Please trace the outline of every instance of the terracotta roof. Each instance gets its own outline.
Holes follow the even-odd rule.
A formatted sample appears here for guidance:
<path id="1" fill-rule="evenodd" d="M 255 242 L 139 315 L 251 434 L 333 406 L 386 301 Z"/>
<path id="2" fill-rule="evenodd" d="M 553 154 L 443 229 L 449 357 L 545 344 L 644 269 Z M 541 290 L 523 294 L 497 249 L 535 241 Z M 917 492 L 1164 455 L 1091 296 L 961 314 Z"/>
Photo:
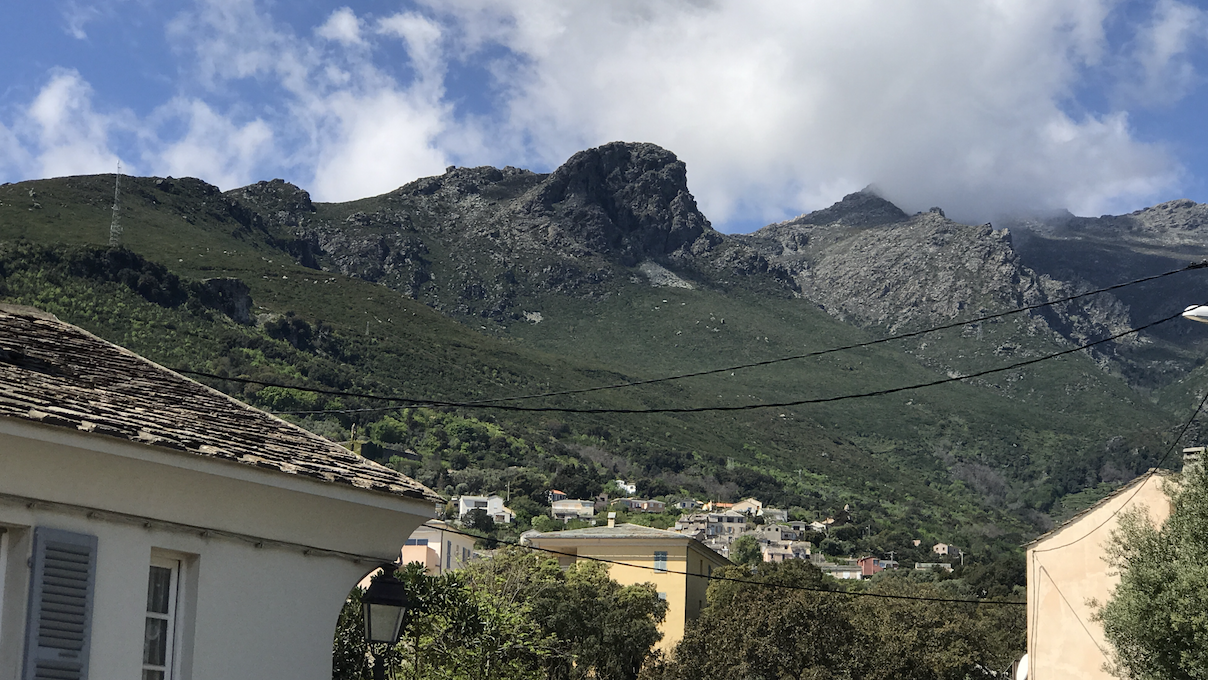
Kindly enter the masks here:
<path id="1" fill-rule="evenodd" d="M 117 438 L 156 447 L 239 463 L 259 468 L 388 494 L 440 502 L 438 494 L 402 474 L 368 460 L 332 442 L 178 374 L 45 313 L 29 308 L 0 304 L 0 417 L 19 419 Z"/>

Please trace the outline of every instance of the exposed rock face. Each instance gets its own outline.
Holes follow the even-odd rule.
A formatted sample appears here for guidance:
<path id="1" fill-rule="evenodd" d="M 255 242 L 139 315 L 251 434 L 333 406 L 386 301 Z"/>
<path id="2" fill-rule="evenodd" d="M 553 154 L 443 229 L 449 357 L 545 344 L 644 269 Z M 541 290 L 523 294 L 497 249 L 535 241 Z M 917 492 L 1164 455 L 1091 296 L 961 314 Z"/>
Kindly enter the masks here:
<path id="1" fill-rule="evenodd" d="M 198 284 L 198 292 L 201 302 L 208 307 L 219 310 L 236 322 L 242 324 L 250 324 L 252 320 L 252 300 L 249 287 L 240 279 L 231 277 L 205 279 Z"/>
<path id="2" fill-rule="evenodd" d="M 510 167 L 449 168 L 443 175 L 416 180 L 388 194 L 343 205 L 316 206 L 303 190 L 276 179 L 229 192 L 232 202 L 253 211 L 257 221 L 302 262 L 381 283 L 455 317 L 518 321 L 544 295 L 604 298 L 628 280 L 696 287 L 748 286 L 771 294 L 804 297 L 843 321 L 896 334 L 1051 300 L 1170 268 L 1193 251 L 1208 255 L 1208 242 L 1199 231 L 1208 220 L 1208 206 L 1178 200 L 1125 216 L 1088 219 L 1067 215 L 1013 223 L 1010 230 L 954 223 L 938 208 L 911 216 L 870 190 L 850 194 L 834 205 L 746 235 L 723 235 L 713 230 L 687 187 L 685 166 L 674 154 L 655 145 L 616 142 L 578 153 L 548 176 Z M 1080 343 L 1142 323 L 1135 310 L 1152 308 L 1156 301 L 1129 291 L 1042 309 L 1018 319 L 1012 332 L 1041 335 L 1061 343 Z M 1122 348 L 1148 344 L 1150 336 L 1096 349 L 1100 363 L 1140 378 L 1155 369 L 1152 360 L 1122 355 Z M 1002 352 L 1020 343 L 1002 339 Z"/>
<path id="3" fill-rule="evenodd" d="M 617 142 L 575 154 L 523 200 L 519 209 L 534 219 L 560 222 L 567 236 L 592 252 L 616 254 L 625 265 L 631 266 L 644 257 L 660 257 L 672 254 L 692 244 L 711 228 L 687 187 L 685 165 L 670 152 L 651 144 L 628 144 Z"/>
<path id="4" fill-rule="evenodd" d="M 314 214 L 315 209 L 308 192 L 281 179 L 275 179 L 270 181 L 263 181 L 228 192 L 228 195 L 255 206 L 268 223 L 275 226 L 292 227 L 299 227 Z"/>

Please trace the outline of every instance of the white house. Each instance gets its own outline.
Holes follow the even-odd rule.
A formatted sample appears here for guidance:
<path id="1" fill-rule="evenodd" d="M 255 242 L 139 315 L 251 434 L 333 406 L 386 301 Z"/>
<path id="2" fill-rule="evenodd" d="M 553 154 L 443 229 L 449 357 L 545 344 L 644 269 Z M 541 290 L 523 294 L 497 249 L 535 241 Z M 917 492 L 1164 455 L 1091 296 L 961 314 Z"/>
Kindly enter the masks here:
<path id="1" fill-rule="evenodd" d="M 482 509 L 497 523 L 512 523 L 515 518 L 515 513 L 505 506 L 503 497 L 495 495 L 489 496 L 461 496 L 458 500 L 458 517 L 462 518 L 471 511 L 477 509 Z"/>
<path id="2" fill-rule="evenodd" d="M 560 519 L 565 522 L 571 519 L 589 519 L 593 518 L 595 513 L 594 506 L 594 502 L 589 500 L 569 499 L 554 501 L 551 505 L 551 516 L 556 519 Z"/>
<path id="3" fill-rule="evenodd" d="M 632 496 L 637 493 L 637 487 L 635 483 L 628 483 L 622 479 L 616 479 L 614 482 L 618 489 Z"/>
<path id="4" fill-rule="evenodd" d="M 40 678 L 113 679 L 331 678 L 332 639 L 340 611 L 352 586 L 380 564 L 397 559 L 399 542 L 433 514 L 438 496 L 415 481 L 36 310 L 0 305 L 0 680 Z"/>

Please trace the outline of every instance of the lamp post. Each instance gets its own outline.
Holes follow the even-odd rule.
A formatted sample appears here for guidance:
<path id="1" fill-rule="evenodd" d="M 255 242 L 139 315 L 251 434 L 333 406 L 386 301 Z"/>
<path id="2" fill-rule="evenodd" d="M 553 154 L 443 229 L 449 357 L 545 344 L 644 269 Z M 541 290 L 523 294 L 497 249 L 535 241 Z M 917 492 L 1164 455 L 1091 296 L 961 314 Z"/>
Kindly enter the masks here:
<path id="1" fill-rule="evenodd" d="M 1182 314 L 1183 317 L 1192 320 L 1205 323 L 1208 323 L 1208 305 L 1191 305 L 1186 308 Z"/>
<path id="2" fill-rule="evenodd" d="M 402 632 L 402 626 L 408 607 L 405 584 L 401 582 L 394 576 L 396 564 L 382 564 L 382 573 L 375 577 L 361 599 L 363 609 L 366 641 L 370 644 L 378 643 L 393 646 L 399 642 Z M 385 680 L 385 671 L 382 656 L 374 653 L 374 680 Z"/>

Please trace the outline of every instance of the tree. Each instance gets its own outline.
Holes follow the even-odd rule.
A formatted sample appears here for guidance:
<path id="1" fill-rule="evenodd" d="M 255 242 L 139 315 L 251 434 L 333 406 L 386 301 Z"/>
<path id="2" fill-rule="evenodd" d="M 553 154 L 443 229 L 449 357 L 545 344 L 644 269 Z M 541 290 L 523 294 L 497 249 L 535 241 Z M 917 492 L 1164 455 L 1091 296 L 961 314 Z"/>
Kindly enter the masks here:
<path id="1" fill-rule="evenodd" d="M 1119 573 L 1120 579 L 1109 600 L 1098 609 L 1095 618 L 1103 623 L 1106 638 L 1114 648 L 1110 668 L 1115 675 L 1136 680 L 1208 678 L 1208 480 L 1201 468 L 1191 467 L 1182 473 L 1179 486 L 1168 485 L 1165 490 L 1171 496 L 1172 512 L 1162 527 L 1156 527 L 1142 507 L 1123 513 L 1108 545 L 1107 562 Z"/>
<path id="2" fill-rule="evenodd" d="M 891 597 L 871 597 L 833 592 L 840 585 L 823 577 L 819 569 L 806 561 L 791 560 L 761 565 L 757 574 L 746 567 L 727 567 L 714 573 L 731 580 L 714 580 L 708 587 L 709 604 L 697 621 L 688 628 L 663 676 L 664 680 L 707 677 L 776 680 L 783 678 L 893 678 L 897 680 L 963 680 L 988 676 L 1008 666 L 1025 642 L 1024 608 L 1010 605 L 949 603 L 906 598 L 968 599 L 967 586 L 951 580 L 938 585 L 919 581 L 914 574 L 884 572 L 868 583 L 850 584 L 848 588 Z"/>
<path id="3" fill-rule="evenodd" d="M 466 513 L 461 519 L 462 523 L 468 528 L 482 531 L 488 534 L 495 530 L 495 520 L 482 508 L 474 508 Z"/>
<path id="4" fill-rule="evenodd" d="M 731 543 L 730 550 L 730 557 L 734 563 L 742 565 L 753 565 L 761 563 L 763 559 L 759 543 L 755 537 L 749 534 L 745 534 L 737 538 Z"/>

